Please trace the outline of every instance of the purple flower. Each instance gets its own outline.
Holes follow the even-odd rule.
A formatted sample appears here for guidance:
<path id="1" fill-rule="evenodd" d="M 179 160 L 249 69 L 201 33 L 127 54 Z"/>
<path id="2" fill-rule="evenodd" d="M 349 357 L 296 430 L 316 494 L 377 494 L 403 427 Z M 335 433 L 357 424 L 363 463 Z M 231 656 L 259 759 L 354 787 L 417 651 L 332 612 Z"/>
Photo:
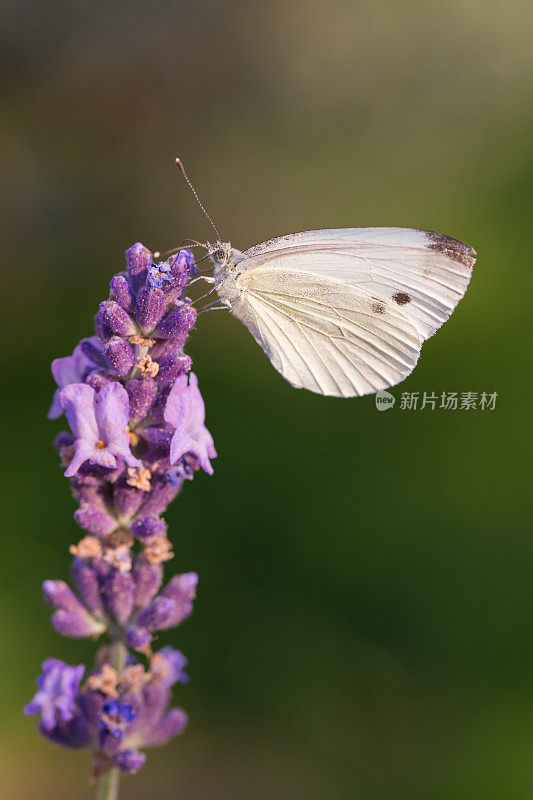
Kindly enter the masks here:
<path id="1" fill-rule="evenodd" d="M 129 449 L 130 440 L 126 429 L 129 418 L 129 402 L 127 392 L 119 382 L 110 382 L 97 394 L 93 388 L 85 384 L 79 383 L 72 384 L 61 390 L 60 396 L 61 404 L 71 428 L 76 438 L 75 445 L 75 455 L 65 473 L 66 478 L 73 476 L 87 459 L 92 463 L 109 468 L 114 468 L 117 464 L 116 456 L 122 456 L 129 466 L 140 466 L 142 462 L 133 456 Z"/>
<path id="2" fill-rule="evenodd" d="M 53 359 L 51 366 L 51 370 L 58 387 L 55 391 L 51 407 L 47 415 L 49 419 L 55 419 L 61 416 L 63 410 L 60 399 L 60 393 L 63 388 L 70 384 L 77 383 L 83 381 L 88 372 L 95 368 L 95 364 L 93 360 L 86 355 L 80 342 L 75 348 L 71 356 Z M 88 340 L 95 347 L 100 349 L 98 337 L 94 336 Z"/>
<path id="3" fill-rule="evenodd" d="M 174 283 L 175 279 L 171 272 L 171 265 L 167 260 L 166 262 L 154 263 L 151 266 L 148 272 L 148 283 L 152 288 L 164 289 L 163 283 L 166 282 L 170 284 Z"/>
<path id="4" fill-rule="evenodd" d="M 59 660 L 51 658 L 43 662 L 42 667 L 43 672 L 37 680 L 38 690 L 32 699 L 24 708 L 24 714 L 31 715 L 41 712 L 42 718 L 42 725 L 45 731 L 53 731 L 57 720 L 67 722 L 73 718 L 75 698 L 85 669 L 83 665 L 70 666 Z"/>
<path id="5" fill-rule="evenodd" d="M 175 258 L 169 259 L 171 264 L 172 272 L 177 277 L 183 270 L 187 276 L 190 275 L 196 276 L 199 274 L 196 265 L 194 254 L 191 249 L 182 249 Z"/>
<path id="6" fill-rule="evenodd" d="M 45 599 L 52 608 L 52 624 L 63 636 L 96 638 L 108 632 L 112 643 L 100 646 L 86 684 L 80 689 L 84 666 L 70 666 L 55 659 L 45 660 L 35 696 L 24 710 L 28 714 L 42 713 L 39 730 L 51 743 L 70 748 L 93 749 L 93 777 L 98 779 L 114 767 L 125 773 L 134 773 L 144 764 L 145 756 L 139 748 L 158 746 L 185 730 L 187 715 L 182 708 L 169 708 L 174 683 L 187 683 L 185 655 L 169 646 L 155 652 L 158 631 L 179 625 L 192 613 L 197 581 L 195 572 L 174 576 L 162 590 L 164 563 L 174 556 L 162 513 L 199 467 L 212 474 L 210 459 L 216 456 L 212 438 L 204 424 L 205 410 L 195 374 L 187 377 L 193 361 L 183 350 L 198 315 L 186 293 L 191 274 L 196 274 L 193 252 L 185 249 L 163 263 L 154 264 L 151 252 L 138 242 L 126 252 L 127 271 L 116 274 L 111 280 L 109 297 L 102 302 L 94 319 L 96 335 L 81 341 L 70 356 L 53 361 L 52 372 L 58 387 L 48 416 L 56 418 L 64 411 L 73 433 L 61 432 L 54 440 L 78 505 L 74 518 L 89 534 L 70 546 L 74 591 L 62 580 L 46 580 L 43 585 Z M 141 664 L 133 654 L 135 650 L 144 656 Z"/>
<path id="7" fill-rule="evenodd" d="M 214 473 L 209 459 L 217 456 L 211 435 L 204 424 L 205 418 L 205 406 L 199 389 L 196 375 L 190 372 L 188 382 L 186 374 L 178 377 L 168 397 L 164 412 L 164 420 L 176 429 L 170 445 L 170 460 L 173 465 L 186 454 L 192 454 L 196 456 L 201 467 L 209 474 Z"/>
<path id="8" fill-rule="evenodd" d="M 120 748 L 121 743 L 124 736 L 136 718 L 137 714 L 131 703 L 111 698 L 103 702 L 98 729 L 98 736 L 100 746 L 105 754 L 109 756 L 114 756 Z"/>

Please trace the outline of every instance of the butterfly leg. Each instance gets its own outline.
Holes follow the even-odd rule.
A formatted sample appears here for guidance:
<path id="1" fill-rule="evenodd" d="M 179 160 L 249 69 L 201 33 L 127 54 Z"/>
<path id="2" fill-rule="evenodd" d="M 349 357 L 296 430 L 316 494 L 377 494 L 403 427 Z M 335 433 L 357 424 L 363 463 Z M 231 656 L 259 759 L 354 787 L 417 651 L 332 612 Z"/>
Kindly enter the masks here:
<path id="1" fill-rule="evenodd" d="M 218 298 L 218 299 L 198 310 L 198 314 L 203 313 L 207 311 L 222 310 L 227 310 L 231 309 L 231 305 L 228 301 Z"/>

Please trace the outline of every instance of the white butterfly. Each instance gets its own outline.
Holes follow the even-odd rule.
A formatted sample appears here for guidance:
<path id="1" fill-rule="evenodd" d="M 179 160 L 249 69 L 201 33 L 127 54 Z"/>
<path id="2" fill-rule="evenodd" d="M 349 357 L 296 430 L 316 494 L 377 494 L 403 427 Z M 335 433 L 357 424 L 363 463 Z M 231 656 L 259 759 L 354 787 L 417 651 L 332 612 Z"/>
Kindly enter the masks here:
<path id="1" fill-rule="evenodd" d="M 228 243 L 217 242 L 208 252 L 214 264 L 214 286 L 220 298 L 250 331 L 273 365 L 293 386 L 329 396 L 348 397 L 365 395 L 397 384 L 414 370 L 423 343 L 446 321 L 466 291 L 476 253 L 471 247 L 448 236 L 424 230 L 397 228 L 351 228 L 309 231 L 275 238 L 240 253 Z"/>

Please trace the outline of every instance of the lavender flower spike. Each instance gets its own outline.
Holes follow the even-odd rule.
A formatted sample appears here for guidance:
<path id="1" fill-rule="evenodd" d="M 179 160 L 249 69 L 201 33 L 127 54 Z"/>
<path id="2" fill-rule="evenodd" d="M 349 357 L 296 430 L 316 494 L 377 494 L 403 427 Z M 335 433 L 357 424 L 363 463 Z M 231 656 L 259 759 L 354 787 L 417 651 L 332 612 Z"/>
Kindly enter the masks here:
<path id="1" fill-rule="evenodd" d="M 113 468 L 117 465 L 116 456 L 121 455 L 130 467 L 140 466 L 141 462 L 133 456 L 130 450 L 130 440 L 126 429 L 129 417 L 129 402 L 127 392 L 119 382 L 110 382 L 97 394 L 94 389 L 86 384 L 72 384 L 64 388 L 60 394 L 60 401 L 72 430 L 76 438 L 74 457 L 65 472 L 66 477 L 72 477 L 86 460 L 104 467 Z"/>
<path id="2" fill-rule="evenodd" d="M 178 377 L 170 393 L 165 407 L 164 416 L 165 421 L 174 427 L 175 431 L 170 446 L 170 461 L 172 465 L 187 454 L 192 454 L 196 456 L 201 467 L 209 474 L 214 473 L 209 459 L 217 456 L 211 435 L 204 424 L 205 418 L 205 406 L 198 387 L 198 381 L 196 376 L 192 371 L 188 382 L 186 374 Z"/>
<path id="3" fill-rule="evenodd" d="M 194 373 L 187 377 L 193 361 L 183 348 L 198 315 L 187 294 L 189 280 L 194 273 L 194 256 L 186 249 L 168 261 L 154 265 L 152 253 L 139 242 L 126 252 L 126 271 L 120 271 L 111 279 L 109 296 L 104 299 L 95 318 L 96 336 L 83 339 L 71 356 L 54 360 L 51 370 L 58 386 L 49 416 L 57 419 L 63 410 L 73 434 L 62 431 L 54 440 L 78 507 L 73 516 L 85 533 L 77 543 L 71 544 L 73 589 L 63 580 L 45 580 L 43 586 L 44 598 L 52 608 L 52 624 L 61 635 L 102 642 L 82 684 L 85 666 L 70 666 L 52 658 L 44 662 L 37 693 L 24 709 L 26 714 L 41 714 L 40 733 L 53 744 L 68 748 L 86 748 L 92 751 L 92 776 L 98 783 L 97 800 L 117 800 L 120 774 L 135 774 L 146 761 L 145 748 L 163 745 L 186 728 L 188 717 L 182 708 L 170 707 L 173 683 L 187 683 L 186 656 L 169 646 L 154 652 L 160 630 L 178 627 L 192 613 L 198 575 L 192 572 L 174 576 L 162 590 L 164 564 L 174 556 L 163 512 L 200 467 L 212 474 L 211 459 L 216 456 L 212 438 L 205 426 L 205 407 Z"/>

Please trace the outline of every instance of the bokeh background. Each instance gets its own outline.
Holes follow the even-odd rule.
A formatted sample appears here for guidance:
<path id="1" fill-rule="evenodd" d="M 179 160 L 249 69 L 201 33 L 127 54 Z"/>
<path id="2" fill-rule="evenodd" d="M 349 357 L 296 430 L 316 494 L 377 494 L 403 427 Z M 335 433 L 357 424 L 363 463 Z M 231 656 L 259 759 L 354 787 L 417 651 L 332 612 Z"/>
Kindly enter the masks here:
<path id="1" fill-rule="evenodd" d="M 474 245 L 480 256 L 470 288 L 450 322 L 426 344 L 417 370 L 395 391 L 498 391 L 495 411 L 376 411 L 373 397 L 341 402 L 294 390 L 279 377 L 242 326 L 223 312 L 203 316 L 190 343 L 219 455 L 212 478 L 199 474 L 167 513 L 177 555 L 169 570 L 198 570 L 200 583 L 195 615 L 163 638 L 189 655 L 192 681 L 176 695 L 192 716 L 188 731 L 164 750 L 153 751 L 139 776 L 124 781 L 123 799 L 344 800 L 478 800 L 528 797 L 533 764 L 533 543 L 531 537 L 531 225 L 533 186 L 533 14 L 530 0 L 401 0 L 256 0 L 3 2 L 1 138 L 7 190 L 3 210 L 2 462 L 1 675 L 0 755 L 6 800 L 89 798 L 86 754 L 70 754 L 45 743 L 19 709 L 31 696 L 41 660 L 50 655 L 76 663 L 90 659 L 93 647 L 52 633 L 39 586 L 44 578 L 66 576 L 69 544 L 78 538 L 71 500 L 51 443 L 61 425 L 45 419 L 53 388 L 48 363 L 91 332 L 91 318 L 131 242 L 165 250 L 188 236 L 207 239 L 212 233 L 171 161 L 180 154 L 223 235 L 241 249 L 275 235 L 317 227 L 392 225 L 422 227 L 449 233 Z"/>

